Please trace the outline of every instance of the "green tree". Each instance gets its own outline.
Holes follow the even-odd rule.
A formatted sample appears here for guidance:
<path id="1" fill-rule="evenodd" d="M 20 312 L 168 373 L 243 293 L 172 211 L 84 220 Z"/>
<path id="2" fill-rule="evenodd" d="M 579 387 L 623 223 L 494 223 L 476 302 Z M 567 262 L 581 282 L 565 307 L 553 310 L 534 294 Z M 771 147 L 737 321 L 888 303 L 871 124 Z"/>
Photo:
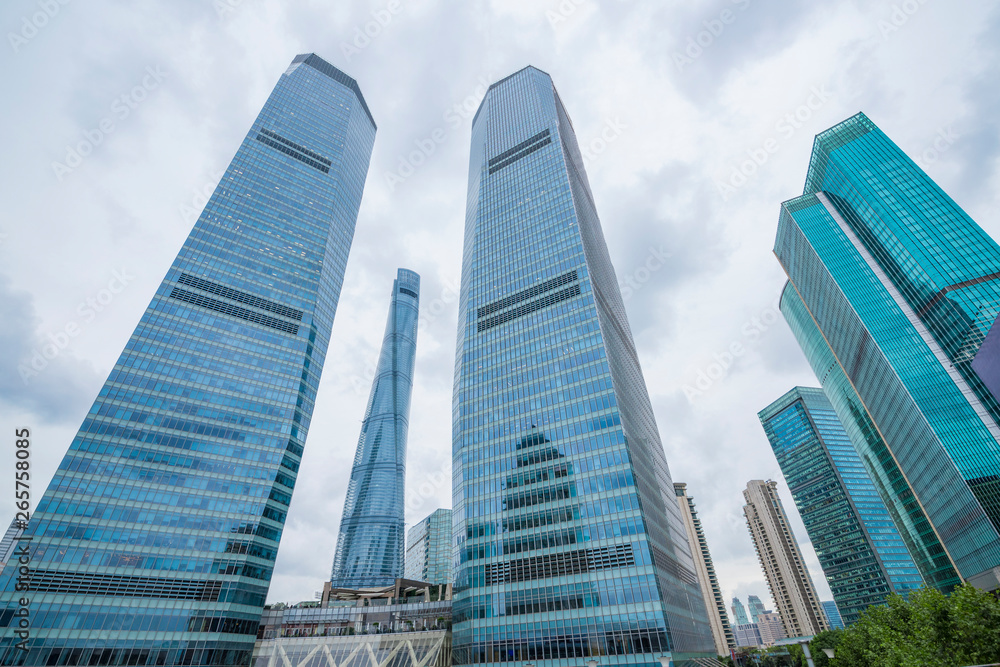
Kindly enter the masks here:
<path id="1" fill-rule="evenodd" d="M 834 667 L 924 667 L 928 666 L 953 667 L 1000 662 L 1000 600 L 966 583 L 947 596 L 934 589 L 925 588 L 912 592 L 907 599 L 897 595 L 890 596 L 886 605 L 871 607 L 863 613 L 858 621 L 844 631 L 835 647 L 836 657 L 829 663 Z"/>

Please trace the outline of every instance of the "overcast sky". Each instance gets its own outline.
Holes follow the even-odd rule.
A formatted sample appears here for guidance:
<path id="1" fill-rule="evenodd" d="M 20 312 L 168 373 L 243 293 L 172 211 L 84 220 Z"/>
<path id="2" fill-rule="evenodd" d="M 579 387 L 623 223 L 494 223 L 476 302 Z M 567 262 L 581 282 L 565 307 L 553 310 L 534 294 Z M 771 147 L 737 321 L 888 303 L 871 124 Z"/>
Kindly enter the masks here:
<path id="1" fill-rule="evenodd" d="M 863 110 L 995 238 L 1000 228 L 1000 10 L 987 1 L 824 2 L 590 0 L 299 2 L 257 0 L 113 1 L 8 0 L 0 5 L 4 143 L 0 184 L 0 450 L 11 456 L 14 426 L 32 426 L 35 503 L 214 186 L 281 73 L 297 53 L 314 52 L 357 79 L 379 128 L 312 427 L 271 586 L 270 601 L 310 599 L 329 575 L 348 477 L 396 269 L 405 266 L 422 274 L 422 313 L 409 441 L 407 522 L 411 525 L 438 507 L 450 507 L 451 397 L 471 115 L 490 83 L 530 63 L 551 74 L 589 158 L 587 169 L 613 262 L 623 284 L 628 314 L 673 476 L 696 500 L 725 596 L 769 595 L 742 516 L 742 490 L 750 478 L 776 478 L 822 598 L 831 595 L 755 413 L 793 386 L 817 382 L 774 305 L 784 277 L 771 252 L 780 202 L 801 193 L 814 134 Z M 39 374 L 23 379 L 18 371 L 49 339 L 65 345 Z M 13 514 L 12 474 L 0 476 L 0 504 Z M 428 154 L 411 173 L 402 163 L 421 145 Z M 93 148 L 78 160 L 66 153 L 81 142 Z"/>

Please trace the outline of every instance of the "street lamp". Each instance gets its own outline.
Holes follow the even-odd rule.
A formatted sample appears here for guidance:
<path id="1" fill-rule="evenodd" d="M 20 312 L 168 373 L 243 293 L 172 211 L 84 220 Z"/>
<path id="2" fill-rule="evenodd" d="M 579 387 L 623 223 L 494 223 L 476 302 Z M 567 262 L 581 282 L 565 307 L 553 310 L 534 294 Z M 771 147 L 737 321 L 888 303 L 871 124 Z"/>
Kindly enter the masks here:
<path id="1" fill-rule="evenodd" d="M 828 658 L 832 659 L 835 657 L 835 653 L 834 649 L 830 648 L 822 648 L 823 651 Z"/>
<path id="2" fill-rule="evenodd" d="M 660 663 L 661 663 L 661 667 L 673 667 L 672 656 L 671 654 L 667 654 L 658 658 Z"/>
<path id="3" fill-rule="evenodd" d="M 802 646 L 803 650 L 807 663 L 808 667 L 815 667 L 815 664 L 812 658 L 811 653 L 809 647 L 809 639 L 804 638 L 800 639 L 798 643 Z"/>
<path id="4" fill-rule="evenodd" d="M 587 667 L 597 667 L 598 663 L 598 661 L 592 659 L 587 661 Z"/>

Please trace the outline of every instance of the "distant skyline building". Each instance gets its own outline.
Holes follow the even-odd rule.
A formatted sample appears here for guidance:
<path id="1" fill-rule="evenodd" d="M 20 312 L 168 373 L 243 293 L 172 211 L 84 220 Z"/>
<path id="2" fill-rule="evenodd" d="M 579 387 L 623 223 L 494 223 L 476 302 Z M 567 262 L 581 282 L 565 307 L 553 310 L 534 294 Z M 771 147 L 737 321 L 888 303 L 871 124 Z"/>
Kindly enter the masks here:
<path id="1" fill-rule="evenodd" d="M 777 485 L 775 481 L 751 480 L 743 492 L 746 503 L 744 511 L 748 527 L 772 596 L 788 636 L 793 637 L 813 635 L 828 628 L 819 603 L 819 598 L 777 492 Z"/>
<path id="2" fill-rule="evenodd" d="M 754 623 L 749 623 L 745 624 L 737 624 L 734 629 L 736 643 L 738 647 L 758 647 L 763 645 L 761 634 L 758 625 Z"/>
<path id="3" fill-rule="evenodd" d="M 829 600 L 831 601 L 821 601 L 821 605 L 831 629 L 845 629 L 845 624 L 835 601 Z"/>
<path id="4" fill-rule="evenodd" d="M 755 595 L 749 595 L 747 605 L 751 622 L 756 623 L 758 622 L 758 615 L 765 610 L 765 606 L 761 601 L 759 597 Z"/>
<path id="5" fill-rule="evenodd" d="M 699 580 L 702 596 L 705 602 L 717 655 L 726 655 L 735 645 L 735 639 L 730 625 L 723 595 L 718 580 L 704 533 L 693 498 L 687 495 L 685 483 L 674 483 L 674 488 L 681 511 L 694 559 L 696 573 Z"/>
<path id="6" fill-rule="evenodd" d="M 732 599 L 732 608 L 734 616 L 734 623 L 737 625 L 746 625 L 751 623 L 746 610 L 744 606 L 737 596 Z"/>
<path id="7" fill-rule="evenodd" d="M 780 615 L 776 612 L 768 610 L 761 610 L 758 614 L 756 624 L 758 628 L 763 646 L 770 646 L 779 641 L 787 637 Z"/>
<path id="8" fill-rule="evenodd" d="M 357 445 L 344 507 L 331 575 L 331 587 L 345 589 L 378 588 L 388 586 L 403 575 L 405 544 L 405 477 L 408 424 L 412 391 L 419 310 L 420 276 L 414 272 L 400 267 L 393 283 L 388 316 L 374 378 Z"/>
<path id="9" fill-rule="evenodd" d="M 528 66 L 490 86 L 473 119 L 453 405 L 453 450 L 456 575 L 453 650 L 455 664 L 533 663 L 539 667 L 584 663 L 588 659 L 651 664 L 669 652 L 677 663 L 717 655 L 691 552 L 622 300 L 573 127 L 548 74 Z"/>
<path id="10" fill-rule="evenodd" d="M 0 618 L 6 619 L 0 638 L 0 663 L 7 665 L 226 665 L 249 664 L 314 407 L 377 128 L 355 81 L 313 54 L 297 55 L 274 87 L 133 332 L 31 518 L 24 536 L 32 539 L 29 651 L 18 651 L 11 617 L 24 594 L 15 590 L 18 572 L 12 560 L 0 575 Z"/>
<path id="11" fill-rule="evenodd" d="M 796 387 L 772 403 L 758 414 L 834 596 L 847 624 L 853 624 L 863 610 L 872 605 L 882 604 L 890 593 L 904 594 L 923 585 L 922 578 L 862 462 L 828 399 L 821 389 Z"/>
<path id="12" fill-rule="evenodd" d="M 404 570 L 405 579 L 437 584 L 453 584 L 452 567 L 452 511 L 448 509 L 437 509 L 408 530 Z"/>
<path id="13" fill-rule="evenodd" d="M 863 113 L 816 135 L 803 196 L 782 203 L 774 251 L 789 280 L 781 299 L 781 309 L 877 487 L 927 585 L 946 591 L 965 580 L 987 591 L 1000 587 L 1000 405 L 975 368 L 988 375 L 995 363 L 972 363 L 1000 311 L 1000 247 Z"/>

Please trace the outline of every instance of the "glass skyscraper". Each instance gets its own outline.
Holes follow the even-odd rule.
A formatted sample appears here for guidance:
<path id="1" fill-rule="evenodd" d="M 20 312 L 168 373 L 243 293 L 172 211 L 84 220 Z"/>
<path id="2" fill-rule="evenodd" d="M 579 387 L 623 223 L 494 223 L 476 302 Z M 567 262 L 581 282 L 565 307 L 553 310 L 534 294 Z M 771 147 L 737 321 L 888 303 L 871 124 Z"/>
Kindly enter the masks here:
<path id="1" fill-rule="evenodd" d="M 15 562 L 1 575 L 2 665 L 237 665 L 249 662 L 315 401 L 377 127 L 354 80 L 314 55 L 300 55 L 281 76 L 137 326 L 38 505 L 23 537 L 32 539 L 28 652 L 16 648 L 18 590 Z"/>
<path id="2" fill-rule="evenodd" d="M 583 663 L 586 659 L 655 666 L 669 653 L 678 665 L 690 657 L 715 656 L 713 642 L 672 482 L 573 127 L 548 74 L 528 66 L 491 86 L 473 120 L 455 377 L 453 447 L 456 578 L 454 652 L 455 664 L 532 663 L 541 666 Z"/>
<path id="3" fill-rule="evenodd" d="M 988 591 L 1000 587 L 1000 407 L 970 364 L 1000 308 L 1000 247 L 866 116 L 859 114 L 816 136 L 804 195 L 781 205 L 775 252 L 789 279 L 780 306 L 895 521 L 926 583 L 946 591 L 964 579 Z"/>
<path id="4" fill-rule="evenodd" d="M 862 462 L 822 389 L 795 387 L 758 414 L 838 605 L 847 624 L 853 624 L 868 606 L 882 604 L 890 593 L 906 593 L 921 586 L 922 578 Z"/>
<path id="5" fill-rule="evenodd" d="M 754 595 L 748 595 L 748 605 L 751 622 L 757 623 L 759 614 L 765 611 L 765 607 L 758 596 Z"/>
<path id="6" fill-rule="evenodd" d="M 452 511 L 448 509 L 438 509 L 408 530 L 404 572 L 405 579 L 437 584 L 449 584 L 453 583 L 452 566 Z"/>
<path id="7" fill-rule="evenodd" d="M 391 586 L 403 573 L 405 543 L 404 490 L 407 434 L 416 347 L 420 281 L 417 273 L 400 268 L 393 286 L 388 316 L 376 372 L 362 426 L 345 501 L 331 577 L 331 586 L 335 588 L 363 588 Z"/>
<path id="8" fill-rule="evenodd" d="M 751 623 L 746 610 L 743 604 L 737 596 L 732 599 L 732 608 L 734 616 L 734 620 L 737 625 L 745 625 Z"/>

